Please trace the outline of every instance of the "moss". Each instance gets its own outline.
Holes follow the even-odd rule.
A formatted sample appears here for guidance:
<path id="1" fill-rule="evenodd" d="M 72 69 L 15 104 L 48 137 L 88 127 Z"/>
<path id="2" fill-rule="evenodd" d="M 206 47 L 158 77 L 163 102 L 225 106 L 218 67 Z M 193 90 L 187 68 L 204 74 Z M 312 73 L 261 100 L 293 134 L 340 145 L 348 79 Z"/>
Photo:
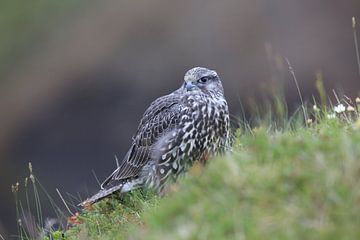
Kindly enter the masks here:
<path id="1" fill-rule="evenodd" d="M 257 239 L 339 239 L 358 239 L 360 235 L 359 224 L 360 226 L 360 189 L 358 180 L 360 176 L 360 131 L 353 128 L 351 124 L 325 120 L 306 128 L 270 132 L 261 127 L 250 133 L 238 134 L 234 151 L 230 155 L 215 159 L 202 171 L 193 171 L 177 184 L 176 191 L 172 191 L 167 197 L 160 199 L 137 192 L 130 194 L 124 203 L 111 199 L 96 205 L 94 210 L 90 212 L 85 211 L 82 215 L 83 223 L 69 230 L 65 235 L 67 239 L 80 239 L 82 234 L 91 239 Z"/>

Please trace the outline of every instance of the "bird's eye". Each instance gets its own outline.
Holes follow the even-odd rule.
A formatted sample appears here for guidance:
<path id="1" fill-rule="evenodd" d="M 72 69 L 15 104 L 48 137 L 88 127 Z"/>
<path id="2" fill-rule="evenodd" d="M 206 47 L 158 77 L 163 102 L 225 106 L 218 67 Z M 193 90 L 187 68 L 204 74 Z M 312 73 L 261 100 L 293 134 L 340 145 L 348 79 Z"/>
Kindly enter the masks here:
<path id="1" fill-rule="evenodd" d="M 207 77 L 203 77 L 199 79 L 198 82 L 201 83 L 205 83 L 209 80 L 208 79 Z"/>

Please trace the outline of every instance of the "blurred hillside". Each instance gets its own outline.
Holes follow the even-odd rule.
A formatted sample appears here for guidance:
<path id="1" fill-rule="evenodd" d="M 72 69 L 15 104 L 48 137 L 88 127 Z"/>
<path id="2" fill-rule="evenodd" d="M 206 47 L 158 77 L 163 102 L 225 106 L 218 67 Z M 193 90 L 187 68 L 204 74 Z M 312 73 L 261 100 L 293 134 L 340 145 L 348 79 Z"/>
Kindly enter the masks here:
<path id="1" fill-rule="evenodd" d="M 240 100 L 244 105 L 254 98 L 259 100 L 274 86 L 283 84 L 288 101 L 292 107 L 298 104 L 296 89 L 283 61 L 284 56 L 289 58 L 294 68 L 305 99 L 316 93 L 314 86 L 316 72 L 321 71 L 327 89 L 340 88 L 349 96 L 355 96 L 360 86 L 360 79 L 358 75 L 350 17 L 355 16 L 360 20 L 360 2 L 355 0 L 339 1 L 332 0 L 308 1 L 283 0 L 205 1 L 184 1 L 171 3 L 161 0 L 147 1 L 143 0 L 119 2 L 113 1 L 38 1 L 34 3 L 16 0 L 0 2 L 0 114 L 1 118 L 0 135 L 0 181 L 0 223 L 13 233 L 15 222 L 4 221 L 14 218 L 14 205 L 10 191 L 11 182 L 22 181 L 26 173 L 27 162 L 32 161 L 39 178 L 53 196 L 55 187 L 75 195 L 79 192 L 84 197 L 98 187 L 91 171 L 93 169 L 101 181 L 115 166 L 114 155 L 122 157 L 126 151 L 141 114 L 153 99 L 178 87 L 186 70 L 194 66 L 205 66 L 216 69 L 222 78 L 232 114 L 240 115 Z"/>

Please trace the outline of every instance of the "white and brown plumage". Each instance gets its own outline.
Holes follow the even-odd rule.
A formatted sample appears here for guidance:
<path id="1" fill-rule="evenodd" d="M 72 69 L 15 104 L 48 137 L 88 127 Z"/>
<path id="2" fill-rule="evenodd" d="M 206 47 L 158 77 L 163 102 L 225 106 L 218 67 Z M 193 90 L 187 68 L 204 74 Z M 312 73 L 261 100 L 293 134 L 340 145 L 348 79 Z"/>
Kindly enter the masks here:
<path id="1" fill-rule="evenodd" d="M 188 71 L 184 77 L 184 84 L 177 90 L 154 101 L 145 112 L 141 120 L 138 128 L 133 138 L 132 144 L 120 165 L 101 185 L 101 190 L 96 194 L 85 201 L 80 205 L 91 204 L 115 192 L 124 193 L 140 187 L 153 188 L 160 192 L 169 178 L 175 179 L 184 172 L 196 161 L 204 162 L 209 157 L 226 150 L 230 144 L 229 116 L 227 103 L 225 99 L 222 85 L 219 77 L 215 71 L 200 67 L 196 67 Z"/>

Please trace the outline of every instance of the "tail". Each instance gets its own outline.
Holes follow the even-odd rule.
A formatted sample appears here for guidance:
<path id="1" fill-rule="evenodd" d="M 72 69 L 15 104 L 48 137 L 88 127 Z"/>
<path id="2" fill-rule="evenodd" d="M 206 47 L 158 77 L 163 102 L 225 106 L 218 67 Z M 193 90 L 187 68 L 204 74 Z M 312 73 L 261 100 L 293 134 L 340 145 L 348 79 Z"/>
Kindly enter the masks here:
<path id="1" fill-rule="evenodd" d="M 87 205 L 91 205 L 95 203 L 120 190 L 123 186 L 121 183 L 120 185 L 112 187 L 108 189 L 103 189 L 101 190 L 97 193 L 91 197 L 87 199 L 79 204 L 77 205 L 83 207 Z"/>
<path id="2" fill-rule="evenodd" d="M 119 183 L 119 184 L 106 189 L 103 189 L 91 197 L 77 205 L 83 207 L 85 206 L 90 205 L 91 205 L 115 193 L 116 192 L 125 193 L 138 188 L 142 186 L 143 185 L 143 181 L 139 179 L 135 179 L 124 183 Z"/>

